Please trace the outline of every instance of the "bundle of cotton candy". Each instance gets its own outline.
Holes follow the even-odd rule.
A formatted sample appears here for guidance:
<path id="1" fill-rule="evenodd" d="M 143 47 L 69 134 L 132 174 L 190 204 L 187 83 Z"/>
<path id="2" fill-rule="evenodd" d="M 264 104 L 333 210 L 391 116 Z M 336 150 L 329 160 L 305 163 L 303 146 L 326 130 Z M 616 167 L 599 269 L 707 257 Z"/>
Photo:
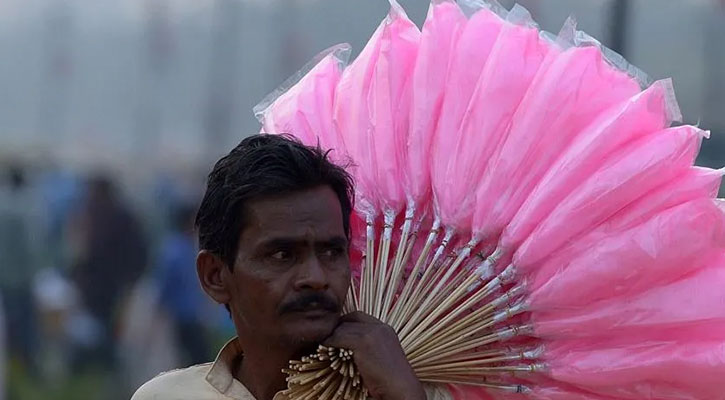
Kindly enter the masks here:
<path id="1" fill-rule="evenodd" d="M 669 79 L 648 84 L 643 74 L 567 21 L 558 36 L 541 32 L 527 11 L 518 5 L 508 12 L 492 0 L 433 0 L 421 32 L 396 2 L 357 58 L 348 67 L 344 61 L 345 46 L 333 47 L 257 108 L 264 132 L 295 135 L 304 143 L 332 150 L 334 161 L 351 161 L 357 196 L 353 234 L 356 273 L 345 308 L 365 311 L 394 327 L 409 361 L 421 381 L 446 385 L 453 398 L 621 399 L 725 399 L 719 380 L 725 370 L 725 299 L 718 288 L 725 287 L 725 212 L 714 200 L 724 171 L 692 166 L 706 132 L 691 126 L 669 127 L 681 117 Z M 354 364 L 355 355 L 346 350 L 322 347 L 314 355 L 290 363 L 287 398 L 364 399 L 368 394 Z M 467 18 L 459 4 L 472 11 Z"/>

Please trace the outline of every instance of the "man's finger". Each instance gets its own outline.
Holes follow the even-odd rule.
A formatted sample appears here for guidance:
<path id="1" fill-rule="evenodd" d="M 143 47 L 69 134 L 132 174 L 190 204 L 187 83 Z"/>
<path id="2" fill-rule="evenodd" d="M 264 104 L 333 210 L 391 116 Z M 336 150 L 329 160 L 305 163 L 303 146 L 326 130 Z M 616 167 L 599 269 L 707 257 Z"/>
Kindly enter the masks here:
<path id="1" fill-rule="evenodd" d="M 324 340 L 322 344 L 329 347 L 343 348 L 353 350 L 357 348 L 364 336 L 366 331 L 366 323 L 356 322 L 342 322 L 335 330 L 331 336 Z"/>
<path id="2" fill-rule="evenodd" d="M 379 324 L 384 323 L 376 318 L 370 315 L 359 311 L 355 311 L 344 315 L 340 319 L 341 322 L 347 322 L 368 323 L 372 323 Z"/>

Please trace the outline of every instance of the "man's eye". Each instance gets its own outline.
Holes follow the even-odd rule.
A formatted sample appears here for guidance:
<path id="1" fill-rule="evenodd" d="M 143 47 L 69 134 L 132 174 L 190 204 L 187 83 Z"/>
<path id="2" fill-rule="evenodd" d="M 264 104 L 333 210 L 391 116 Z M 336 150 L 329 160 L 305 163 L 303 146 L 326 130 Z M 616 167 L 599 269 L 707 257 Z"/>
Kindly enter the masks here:
<path id="1" fill-rule="evenodd" d="M 322 256 L 329 259 L 334 259 L 343 255 L 344 251 L 343 249 L 337 248 L 328 248 L 323 251 Z"/>
<path id="2" fill-rule="evenodd" d="M 285 250 L 280 250 L 271 254 L 270 257 L 271 258 L 276 261 L 285 261 L 291 259 L 292 255 L 293 254 L 289 251 Z"/>

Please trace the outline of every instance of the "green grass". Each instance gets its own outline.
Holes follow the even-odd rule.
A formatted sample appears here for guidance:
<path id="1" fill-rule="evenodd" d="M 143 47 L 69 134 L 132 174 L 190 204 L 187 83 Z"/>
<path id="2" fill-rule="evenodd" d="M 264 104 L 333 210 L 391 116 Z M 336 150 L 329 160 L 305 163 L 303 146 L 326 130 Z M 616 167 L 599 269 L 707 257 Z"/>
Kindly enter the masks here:
<path id="1" fill-rule="evenodd" d="M 73 375 L 59 382 L 47 383 L 29 375 L 23 367 L 17 362 L 9 363 L 7 382 L 8 386 L 8 400 L 94 400 L 119 398 L 120 394 L 113 394 L 109 383 L 113 380 L 109 373 L 100 371 L 88 372 L 78 375 Z"/>

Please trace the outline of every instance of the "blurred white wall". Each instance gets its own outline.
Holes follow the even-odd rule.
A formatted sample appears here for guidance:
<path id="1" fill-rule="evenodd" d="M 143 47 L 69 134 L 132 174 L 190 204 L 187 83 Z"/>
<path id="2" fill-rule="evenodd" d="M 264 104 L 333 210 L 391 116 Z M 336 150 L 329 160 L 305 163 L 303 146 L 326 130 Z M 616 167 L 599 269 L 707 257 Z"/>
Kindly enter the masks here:
<path id="1" fill-rule="evenodd" d="M 338 42 L 350 42 L 358 52 L 387 11 L 386 0 L 124 0 L 3 0 L 0 4 L 0 91 L 3 101 L 0 110 L 0 158 L 21 158 L 81 166 L 98 166 L 140 172 L 147 167 L 205 165 L 243 137 L 259 129 L 250 108 L 319 51 Z M 630 0 L 625 28 L 625 56 L 655 79 L 672 76 L 686 121 L 714 130 L 714 138 L 704 146 L 702 161 L 709 165 L 725 165 L 725 63 L 725 8 L 720 0 Z M 614 0 L 521 0 L 544 29 L 556 32 L 569 14 L 575 14 L 581 28 L 608 44 L 612 35 L 611 16 Z M 429 3 L 423 0 L 401 0 L 413 20 L 422 24 Z"/>

